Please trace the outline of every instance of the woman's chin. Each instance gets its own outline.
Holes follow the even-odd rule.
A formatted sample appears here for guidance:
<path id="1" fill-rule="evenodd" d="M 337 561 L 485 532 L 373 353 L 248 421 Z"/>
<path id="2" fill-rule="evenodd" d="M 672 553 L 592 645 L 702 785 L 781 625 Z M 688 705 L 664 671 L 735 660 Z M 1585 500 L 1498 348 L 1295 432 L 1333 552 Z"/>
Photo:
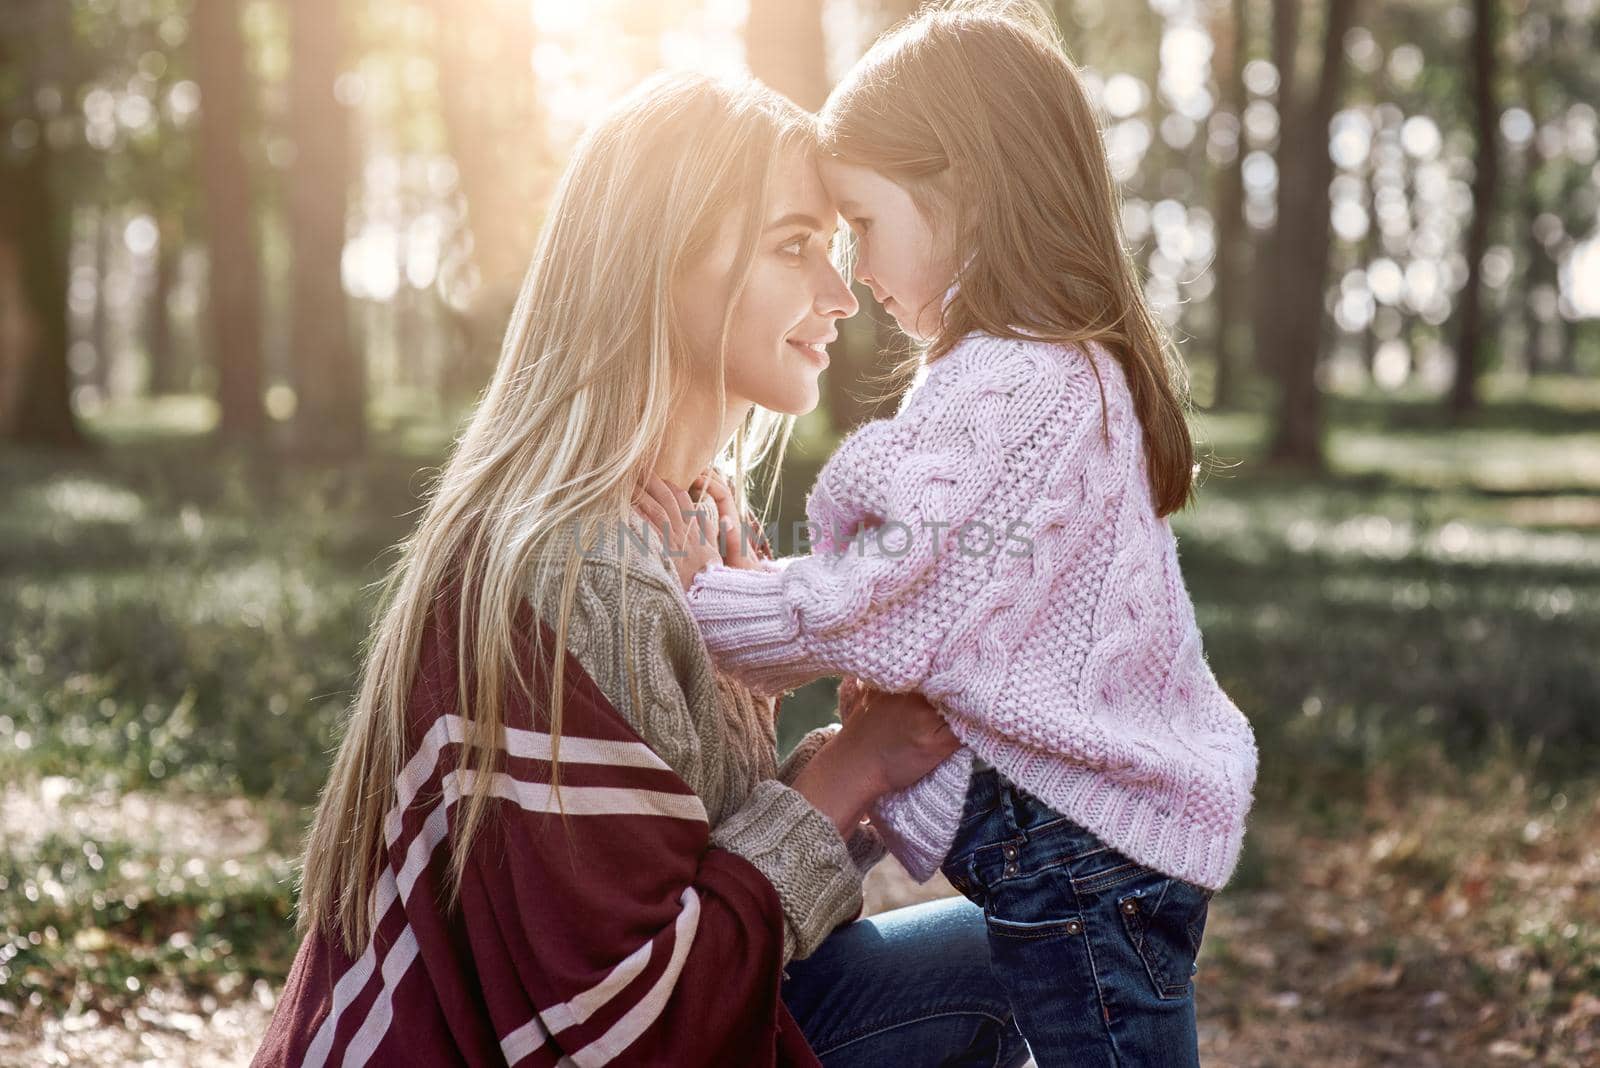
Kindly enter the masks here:
<path id="1" fill-rule="evenodd" d="M 773 388 L 766 391 L 766 396 L 756 400 L 761 406 L 779 414 L 799 417 L 812 411 L 819 405 L 821 396 L 818 375 L 812 374 L 801 380 L 782 383 L 780 388 Z"/>

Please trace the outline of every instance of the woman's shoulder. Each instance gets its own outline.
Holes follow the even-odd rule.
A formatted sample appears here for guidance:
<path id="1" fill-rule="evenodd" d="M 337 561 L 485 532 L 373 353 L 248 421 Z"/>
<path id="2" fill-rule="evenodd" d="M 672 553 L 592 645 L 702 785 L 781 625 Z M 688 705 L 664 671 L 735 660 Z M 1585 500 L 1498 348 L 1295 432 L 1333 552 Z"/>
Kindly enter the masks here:
<path id="1" fill-rule="evenodd" d="M 539 614 L 548 620 L 555 620 L 566 588 L 572 588 L 572 608 L 567 621 L 568 645 L 583 658 L 586 651 L 606 646 L 611 634 L 626 626 L 631 633 L 648 636 L 651 645 L 664 648 L 674 661 L 692 655 L 698 633 L 674 571 L 664 556 L 661 539 L 641 517 L 629 522 L 595 524 L 579 542 L 559 538 L 531 561 L 526 579 L 528 596 L 540 606 Z"/>

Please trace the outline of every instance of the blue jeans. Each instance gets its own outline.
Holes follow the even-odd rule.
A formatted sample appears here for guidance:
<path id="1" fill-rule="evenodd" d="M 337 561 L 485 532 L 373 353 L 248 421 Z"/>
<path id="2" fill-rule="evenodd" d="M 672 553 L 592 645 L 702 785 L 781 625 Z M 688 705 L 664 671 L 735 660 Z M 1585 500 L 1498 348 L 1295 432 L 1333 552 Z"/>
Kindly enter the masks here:
<path id="1" fill-rule="evenodd" d="M 974 771 L 955 844 L 941 869 L 956 888 L 982 908 L 993 968 L 1040 1068 L 1145 1068 L 1197 1068 L 1199 1062 L 1193 977 L 1212 891 L 1143 866 L 1109 847 L 1094 834 L 1013 785 L 981 760 Z"/>
<path id="2" fill-rule="evenodd" d="M 820 1060 L 827 1068 L 951 1066 L 1015 1068 L 1025 1062 L 1029 1052 L 1014 1024 L 1006 995 L 991 972 L 983 912 L 962 898 L 949 898 L 894 910 L 851 923 L 829 935 L 809 957 L 789 963 L 781 995 Z"/>

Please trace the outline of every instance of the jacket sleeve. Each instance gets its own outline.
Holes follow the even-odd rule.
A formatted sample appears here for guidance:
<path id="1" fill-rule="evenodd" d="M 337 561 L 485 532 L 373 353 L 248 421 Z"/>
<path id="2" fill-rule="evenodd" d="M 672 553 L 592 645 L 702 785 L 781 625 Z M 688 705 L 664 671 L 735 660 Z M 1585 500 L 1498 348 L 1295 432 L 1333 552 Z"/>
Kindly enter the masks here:
<path id="1" fill-rule="evenodd" d="M 560 757 L 560 803 L 552 796 L 537 736 L 509 730 L 504 771 L 496 777 L 494 818 L 474 846 L 460 904 L 469 917 L 473 956 L 497 974 L 510 971 L 517 983 L 484 983 L 506 1062 L 616 1065 L 770 1063 L 782 1036 L 779 986 L 784 959 L 785 912 L 775 886 L 753 860 L 713 844 L 703 805 L 687 784 L 639 738 L 593 685 L 572 689 L 565 708 Z"/>

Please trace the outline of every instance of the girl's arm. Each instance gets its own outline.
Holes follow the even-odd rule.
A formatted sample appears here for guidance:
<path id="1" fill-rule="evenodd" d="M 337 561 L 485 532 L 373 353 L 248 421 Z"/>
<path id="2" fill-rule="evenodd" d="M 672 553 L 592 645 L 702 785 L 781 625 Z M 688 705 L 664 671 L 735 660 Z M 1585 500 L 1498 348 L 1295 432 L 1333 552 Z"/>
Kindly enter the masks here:
<path id="1" fill-rule="evenodd" d="M 994 508 L 1004 488 L 1006 452 L 1002 444 L 958 426 L 915 449 L 908 434 L 881 434 L 865 448 L 846 445 L 824 471 L 808 499 L 808 518 L 821 540 L 811 553 L 758 569 L 736 568 L 715 560 L 695 575 L 685 594 L 706 645 L 719 665 L 759 693 L 780 693 L 827 674 L 858 675 L 887 691 L 913 690 L 925 676 L 933 653 L 962 608 L 959 596 L 944 579 L 960 570 L 974 571 L 985 561 L 962 556 L 957 534 L 963 524 Z M 978 400 L 977 413 L 990 428 L 1001 422 L 1008 397 L 996 394 Z M 832 533 L 850 534 L 863 517 L 882 518 L 871 530 L 858 531 L 850 544 L 834 542 Z M 866 500 L 866 486 L 887 486 L 884 500 Z"/>
<path id="2" fill-rule="evenodd" d="M 980 337 L 962 343 L 944 359 L 961 361 L 945 380 L 924 386 L 926 399 L 895 418 L 905 426 L 873 435 L 859 448 L 849 440 L 822 471 L 807 508 L 814 527 L 835 516 L 880 518 L 881 523 L 840 549 L 789 558 L 781 569 L 740 569 L 715 560 L 694 575 L 685 597 L 716 663 L 759 693 L 780 693 L 827 674 L 856 675 L 886 692 L 918 689 L 928 676 L 933 656 L 960 621 L 1000 595 L 992 588 L 993 554 L 1011 552 L 1009 522 L 1029 514 L 1040 486 L 1061 482 L 1040 516 L 1082 527 L 1079 481 L 1085 467 L 1100 463 L 1099 383 L 1087 362 L 1046 343 Z M 1042 463 L 1060 469 L 1043 478 L 1024 476 Z"/>

